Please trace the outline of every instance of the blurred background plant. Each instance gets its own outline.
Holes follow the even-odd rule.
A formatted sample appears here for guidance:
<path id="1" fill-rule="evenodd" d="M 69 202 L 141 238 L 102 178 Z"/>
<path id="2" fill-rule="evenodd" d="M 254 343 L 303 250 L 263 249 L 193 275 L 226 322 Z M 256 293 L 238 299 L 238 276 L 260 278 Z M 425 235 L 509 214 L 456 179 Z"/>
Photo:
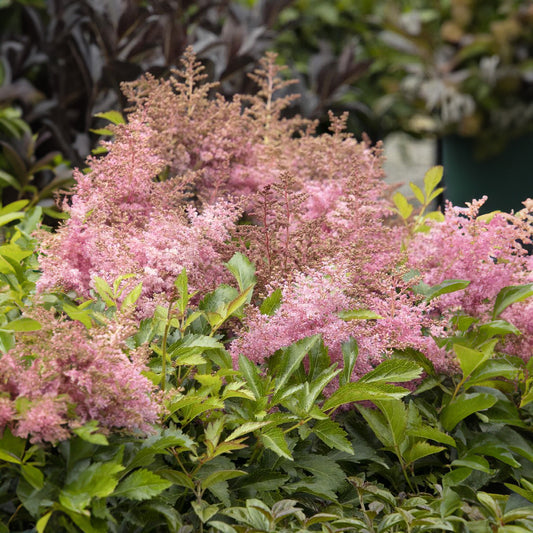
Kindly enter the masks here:
<path id="1" fill-rule="evenodd" d="M 526 0 L 452 0 L 448 2 L 425 0 L 420 6 L 407 9 L 398 2 L 390 2 L 385 12 L 380 35 L 382 44 L 391 51 L 391 65 L 381 85 L 389 92 L 391 101 L 409 102 L 411 109 L 407 117 L 399 117 L 402 129 L 415 134 L 434 133 L 440 135 L 454 134 L 478 139 L 476 147 L 480 155 L 488 155 L 502 149 L 507 142 L 533 129 L 533 2 Z"/>
<path id="2" fill-rule="evenodd" d="M 24 197 L 50 210 L 54 193 L 70 184 L 69 166 L 83 167 L 85 159 L 98 143 L 106 121 L 94 115 L 113 109 L 122 113 L 126 104 L 119 85 L 148 71 L 156 77 L 167 76 L 190 43 L 213 81 L 219 81 L 219 90 L 226 98 L 255 91 L 249 76 L 268 49 L 279 53 L 279 62 L 290 67 L 287 76 L 299 80 L 286 90 L 304 96 L 286 111 L 319 121 L 319 132 L 325 131 L 330 108 L 336 115 L 349 110 L 348 129 L 360 139 L 364 131 L 374 143 L 398 131 L 415 138 L 438 140 L 452 133 L 474 139 L 477 152 L 496 153 L 508 140 L 533 129 L 533 31 L 533 2 L 529 0 L 358 0 L 192 0 L 110 1 L 103 3 L 96 0 L 0 0 L 0 103 L 2 139 L 2 194 L 5 202 Z M 394 173 L 397 181 L 407 171 L 409 180 L 416 171 L 416 160 L 411 159 L 404 171 Z M 402 145 L 410 149 L 409 140 Z"/>

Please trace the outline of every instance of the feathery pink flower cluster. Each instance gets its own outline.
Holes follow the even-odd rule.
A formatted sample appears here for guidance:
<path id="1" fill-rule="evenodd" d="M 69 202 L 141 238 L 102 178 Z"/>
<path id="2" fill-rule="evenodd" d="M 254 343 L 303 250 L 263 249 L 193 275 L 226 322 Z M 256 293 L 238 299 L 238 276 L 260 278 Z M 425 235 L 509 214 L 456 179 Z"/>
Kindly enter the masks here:
<path id="1" fill-rule="evenodd" d="M 433 223 L 430 232 L 417 234 L 409 247 L 409 264 L 420 271 L 425 282 L 430 285 L 436 285 L 447 279 L 462 279 L 470 281 L 468 287 L 463 290 L 441 296 L 435 304 L 440 314 L 448 316 L 459 310 L 482 320 L 490 320 L 496 296 L 501 289 L 507 286 L 525 284 L 533 281 L 533 257 L 528 255 L 520 242 L 529 242 L 529 235 L 524 230 L 518 219 L 506 214 L 496 214 L 491 217 L 478 217 L 479 209 L 486 199 L 481 199 L 461 208 L 448 205 L 443 223 Z M 501 317 L 508 320 L 522 332 L 521 336 L 512 340 L 506 346 L 513 354 L 529 359 L 533 342 L 533 304 L 530 300 L 512 305 Z"/>
<path id="2" fill-rule="evenodd" d="M 133 333 L 132 327 L 115 322 L 87 330 L 81 323 L 57 318 L 40 308 L 38 317 L 42 325 L 41 330 L 23 335 L 12 349 L 2 356 L 0 368 L 0 432 L 8 426 L 15 436 L 30 437 L 32 442 L 55 442 L 68 438 L 72 429 L 92 420 L 97 420 L 102 430 L 146 431 L 150 431 L 151 425 L 157 421 L 160 408 L 152 395 L 153 387 L 150 381 L 140 374 L 145 368 L 145 350 L 128 350 L 123 341 Z"/>
<path id="3" fill-rule="evenodd" d="M 273 56 L 268 56 L 254 78 L 260 89 L 256 97 L 237 97 L 232 101 L 207 98 L 212 86 L 199 84 L 204 74 L 190 51 L 181 72 L 167 82 L 147 77 L 125 88 L 133 105 L 127 124 L 118 126 L 106 157 L 89 159 L 89 172 L 77 174 L 78 183 L 70 205 L 65 206 L 71 217 L 58 232 L 43 239 L 39 290 L 66 288 L 87 296 L 97 275 L 111 282 L 119 275 L 133 273 L 144 284 L 138 316 L 149 316 L 156 302 L 168 295 L 178 274 L 186 267 L 192 289 L 204 294 L 228 278 L 223 264 L 239 249 L 257 265 L 259 295 L 280 287 L 283 294 L 281 306 L 272 316 L 263 315 L 251 305 L 231 349 L 233 357 L 241 353 L 259 363 L 276 350 L 308 335 L 321 333 L 334 361 L 341 359 L 341 343 L 352 336 L 359 342 L 360 354 L 355 374 L 360 375 L 380 362 L 392 349 L 412 347 L 423 351 L 441 371 L 450 366 L 449 354 L 438 348 L 429 334 L 440 335 L 451 310 L 459 307 L 485 319 L 495 296 L 502 286 L 530 281 L 531 264 L 515 240 L 522 234 L 503 215 L 486 222 L 476 217 L 478 203 L 467 209 L 449 208 L 444 223 L 435 223 L 429 233 L 414 236 L 407 254 L 400 249 L 405 230 L 393 222 L 379 152 L 343 133 L 346 117 L 331 117 L 331 135 L 314 136 L 314 125 L 299 118 L 281 119 L 281 112 L 292 97 L 275 98 L 273 94 L 288 83 L 280 81 Z M 427 303 L 413 293 L 403 276 L 409 267 L 419 270 L 425 282 L 433 285 L 451 277 L 471 280 L 469 288 Z M 376 320 L 342 320 L 340 310 L 369 309 L 382 317 Z M 529 304 L 521 305 L 528 318 L 521 321 L 516 305 L 505 313 L 532 336 Z M 9 416 L 10 405 L 0 404 L 0 418 Z M 239 225 L 240 217 L 251 224 Z"/>

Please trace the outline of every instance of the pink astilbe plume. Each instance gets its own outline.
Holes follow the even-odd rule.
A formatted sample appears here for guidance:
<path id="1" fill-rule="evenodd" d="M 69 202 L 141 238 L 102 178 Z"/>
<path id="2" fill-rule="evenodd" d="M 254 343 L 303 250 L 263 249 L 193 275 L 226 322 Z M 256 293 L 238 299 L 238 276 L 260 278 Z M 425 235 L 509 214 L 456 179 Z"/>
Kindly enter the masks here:
<path id="1" fill-rule="evenodd" d="M 450 315 L 455 311 L 461 310 L 482 320 L 490 320 L 496 296 L 502 288 L 512 285 L 519 285 L 533 281 L 532 268 L 532 259 L 519 242 L 528 242 L 529 238 L 518 218 L 504 214 L 496 214 L 491 217 L 478 217 L 479 207 L 485 203 L 483 199 L 471 203 L 465 209 L 448 205 L 443 222 L 432 224 L 431 231 L 417 234 L 409 247 L 410 265 L 420 271 L 425 282 L 430 285 L 436 285 L 447 279 L 463 279 L 471 282 L 466 289 L 441 296 L 436 304 L 441 314 Z M 512 305 L 501 317 L 509 320 L 522 331 L 523 336 L 510 342 L 515 345 L 514 355 L 530 358 L 533 341 L 533 305 L 528 301 Z"/>
<path id="2" fill-rule="evenodd" d="M 16 346 L 0 358 L 0 431 L 8 425 L 16 436 L 31 437 L 32 442 L 55 442 L 69 437 L 70 429 L 92 420 L 97 421 L 103 430 L 119 430 L 131 432 L 150 431 L 151 425 L 157 421 L 159 407 L 152 397 L 153 385 L 140 373 L 146 368 L 144 349 L 128 350 L 124 342 L 134 331 L 130 325 L 114 322 L 87 330 L 81 323 L 57 318 L 50 312 L 40 310 L 38 318 L 43 326 L 41 330 L 22 336 Z"/>

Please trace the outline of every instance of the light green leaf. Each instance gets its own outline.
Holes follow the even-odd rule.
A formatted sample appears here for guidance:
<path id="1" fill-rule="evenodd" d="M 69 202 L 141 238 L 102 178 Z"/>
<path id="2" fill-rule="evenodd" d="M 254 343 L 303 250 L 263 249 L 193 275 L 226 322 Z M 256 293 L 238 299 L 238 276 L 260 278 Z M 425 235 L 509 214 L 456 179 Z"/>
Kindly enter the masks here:
<path id="1" fill-rule="evenodd" d="M 449 279 L 442 282 L 435 286 L 431 287 L 427 295 L 426 294 L 426 299 L 429 301 L 435 298 L 444 294 L 448 294 L 454 292 L 465 289 L 471 282 L 467 280 L 455 279 Z"/>
<path id="2" fill-rule="evenodd" d="M 100 297 L 106 304 L 109 308 L 115 306 L 115 303 L 113 299 L 113 292 L 111 288 L 105 280 L 101 277 L 95 276 L 93 280 L 94 289 Z"/>
<path id="3" fill-rule="evenodd" d="M 443 175 L 444 168 L 441 165 L 433 167 L 427 171 L 424 177 L 424 189 L 426 198 L 429 198 L 432 193 L 437 186 L 441 182 Z"/>
<path id="4" fill-rule="evenodd" d="M 369 401 L 384 400 L 404 397 L 411 392 L 405 388 L 384 383 L 366 383 L 359 381 L 345 384 L 341 387 L 327 399 L 323 406 L 323 410 L 329 410 L 345 404 L 363 401 Z"/>
<path id="5" fill-rule="evenodd" d="M 410 181 L 409 185 L 414 194 L 416 199 L 421 203 L 419 204 L 424 204 L 425 202 L 424 194 L 420 188 L 414 183 Z"/>
<path id="6" fill-rule="evenodd" d="M 343 342 L 341 346 L 343 357 L 343 367 L 342 372 L 339 378 L 339 385 L 341 386 L 351 381 L 353 371 L 357 360 L 358 354 L 358 348 L 357 341 L 352 337 L 347 341 Z"/>
<path id="7" fill-rule="evenodd" d="M 413 210 L 413 206 L 409 203 L 404 195 L 400 192 L 396 192 L 393 197 L 393 201 L 396 206 L 398 214 L 405 220 L 411 215 Z"/>
<path id="8" fill-rule="evenodd" d="M 493 406 L 497 401 L 497 397 L 491 394 L 485 393 L 477 393 L 473 394 L 464 394 L 457 397 L 442 410 L 440 418 L 442 425 L 447 431 L 451 431 L 462 420 L 474 413 L 485 410 Z"/>
<path id="9" fill-rule="evenodd" d="M 226 442 L 231 441 L 241 436 L 255 431 L 270 424 L 270 421 L 260 421 L 258 422 L 246 422 L 242 424 L 229 435 L 225 440 Z"/>
<path id="10" fill-rule="evenodd" d="M 498 519 L 501 514 L 501 510 L 498 504 L 491 495 L 487 493 L 479 490 L 476 494 L 478 500 L 489 510 L 491 514 L 494 518 Z"/>
<path id="11" fill-rule="evenodd" d="M 237 281 L 241 293 L 256 283 L 255 271 L 255 267 L 243 253 L 236 252 L 226 265 L 228 269 L 234 276 Z"/>
<path id="12" fill-rule="evenodd" d="M 169 356 L 173 359 L 180 359 L 184 357 L 203 354 L 206 350 L 224 348 L 224 345 L 212 337 L 204 335 L 189 334 L 186 335 L 171 346 L 168 351 Z"/>
<path id="13" fill-rule="evenodd" d="M 83 440 L 90 443 L 98 445 L 108 445 L 109 443 L 105 435 L 98 433 L 98 421 L 93 420 L 80 427 L 71 430 Z"/>
<path id="14" fill-rule="evenodd" d="M 10 452 L 4 449 L 0 449 L 0 460 L 3 461 L 15 464 L 20 464 L 22 463 L 21 459 L 20 459 Z"/>
<path id="15" fill-rule="evenodd" d="M 94 115 L 96 117 L 105 119 L 116 125 L 119 124 L 124 124 L 126 123 L 125 119 L 122 114 L 118 111 L 114 110 L 110 110 L 110 111 L 98 113 Z"/>
<path id="16" fill-rule="evenodd" d="M 123 466 L 113 463 L 94 463 L 81 472 L 74 480 L 69 483 L 60 491 L 59 498 L 60 503 L 68 509 L 77 513 L 81 513 L 90 503 L 93 497 L 103 498 L 109 496 L 114 490 L 118 482 L 115 476 L 125 468 Z"/>
<path id="17" fill-rule="evenodd" d="M 39 491 L 43 487 L 44 483 L 44 475 L 42 471 L 33 466 L 29 464 L 21 464 L 21 473 L 25 480 L 32 486 Z"/>
<path id="18" fill-rule="evenodd" d="M 258 400 L 265 394 L 264 387 L 264 383 L 260 376 L 256 365 L 242 354 L 239 354 L 239 369 L 242 374 L 246 380 L 248 386 L 254 395 L 256 400 Z"/>
<path id="19" fill-rule="evenodd" d="M 264 430 L 261 434 L 260 438 L 263 443 L 264 447 L 271 450 L 278 455 L 292 461 L 293 459 L 289 449 L 283 432 L 281 428 L 277 427 L 271 427 Z"/>
<path id="20" fill-rule="evenodd" d="M 41 324 L 37 321 L 33 319 L 29 318 L 18 318 L 2 326 L 3 330 L 19 332 L 23 332 L 36 331 L 41 329 Z"/>
<path id="21" fill-rule="evenodd" d="M 404 453 L 403 456 L 405 460 L 408 464 L 413 463 L 417 460 L 427 456 L 435 454 L 446 449 L 445 447 L 433 445 L 427 442 L 421 441 L 417 441 L 410 445 Z"/>
<path id="22" fill-rule="evenodd" d="M 313 433 L 323 442 L 329 447 L 343 451 L 351 455 L 355 454 L 353 448 L 350 442 L 347 438 L 347 433 L 343 430 L 339 424 L 330 419 L 318 421 L 312 429 Z"/>
<path id="23" fill-rule="evenodd" d="M 145 500 L 156 496 L 171 486 L 173 483 L 148 470 L 144 469 L 140 469 L 133 472 L 120 482 L 114 491 L 112 496 L 121 497 L 134 500 Z"/>
<path id="24" fill-rule="evenodd" d="M 260 312 L 264 315 L 273 316 L 277 310 L 280 306 L 282 301 L 282 291 L 278 288 L 273 291 L 262 303 L 260 307 Z"/>
<path id="25" fill-rule="evenodd" d="M 46 527 L 52 515 L 53 511 L 49 511 L 49 512 L 42 516 L 37 522 L 35 526 L 37 533 L 44 533 Z"/>
<path id="26" fill-rule="evenodd" d="M 241 309 L 244 305 L 249 303 L 251 299 L 254 285 L 251 285 L 241 293 L 233 300 L 228 304 L 225 319 L 231 316 Z"/>
<path id="27" fill-rule="evenodd" d="M 451 446 L 456 447 L 456 443 L 454 439 L 450 436 L 443 432 L 433 427 L 424 425 L 419 427 L 409 428 L 406 433 L 410 436 L 426 439 L 428 439 Z"/>
<path id="28" fill-rule="evenodd" d="M 122 302 L 121 309 L 126 309 L 130 307 L 133 307 L 141 295 L 143 282 L 138 283 L 127 295 Z"/>
<path id="29" fill-rule="evenodd" d="M 476 369 L 482 364 L 490 358 L 490 353 L 486 353 L 458 344 L 454 344 L 453 349 L 458 358 L 461 369 L 463 373 L 463 377 L 466 378 Z"/>
<path id="30" fill-rule="evenodd" d="M 27 206 L 30 200 L 24 199 L 12 202 L 1 208 L 0 209 L 0 215 L 17 212 Z"/>
<path id="31" fill-rule="evenodd" d="M 500 315 L 506 308 L 513 304 L 524 300 L 533 295 L 533 283 L 530 284 L 513 286 L 504 287 L 497 295 L 493 311 L 493 319 Z"/>
<path id="32" fill-rule="evenodd" d="M 464 467 L 484 472 L 488 474 L 493 473 L 488 462 L 484 457 L 477 455 L 468 455 L 455 460 L 451 464 L 452 467 Z"/>
<path id="33" fill-rule="evenodd" d="M 8 213 L 0 215 L 0 226 L 3 226 L 15 220 L 21 219 L 25 216 L 24 212 L 21 211 L 19 212 Z"/>
<path id="34" fill-rule="evenodd" d="M 366 383 L 387 382 L 391 383 L 410 381 L 419 377 L 422 372 L 422 368 L 415 362 L 404 359 L 398 359 L 388 359 L 379 364 L 377 367 L 360 378 L 359 383 Z"/>
<path id="35" fill-rule="evenodd" d="M 317 334 L 313 336 L 302 339 L 283 349 L 277 365 L 273 370 L 276 375 L 275 388 L 275 392 L 279 391 L 298 368 L 304 358 L 316 343 L 320 342 L 320 338 Z"/>
<path id="36" fill-rule="evenodd" d="M 382 319 L 383 317 L 372 311 L 367 309 L 360 309 L 354 310 L 342 311 L 338 313 L 338 317 L 346 321 L 357 320 L 367 320 Z"/>

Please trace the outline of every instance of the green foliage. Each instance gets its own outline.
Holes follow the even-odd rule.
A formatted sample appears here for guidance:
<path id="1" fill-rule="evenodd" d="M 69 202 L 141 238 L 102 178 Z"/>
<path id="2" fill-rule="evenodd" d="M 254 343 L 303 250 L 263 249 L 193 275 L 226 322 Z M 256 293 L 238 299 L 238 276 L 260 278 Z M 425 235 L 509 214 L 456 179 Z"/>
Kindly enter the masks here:
<path id="1" fill-rule="evenodd" d="M 507 356 L 501 347 L 506 335 L 516 333 L 516 328 L 498 316 L 507 305 L 528 296 L 529 287 L 503 289 L 495 303 L 494 320 L 483 323 L 459 313 L 449 335 L 436 341 L 454 355 L 457 372 L 440 376 L 422 353 L 407 349 L 392 355 L 356 381 L 351 379 L 359 348 L 353 338 L 342 345 L 343 367 L 333 363 L 319 334 L 302 339 L 273 353 L 267 364 L 260 367 L 242 355 L 235 366 L 225 345 L 252 294 L 255 283 L 255 267 L 239 253 L 226 264 L 235 282 L 218 288 L 198 302 L 190 291 L 186 270 L 176 278 L 174 297 L 167 307 L 157 306 L 153 316 L 143 321 L 128 342 L 131 347 L 149 346 L 151 353 L 147 375 L 159 389 L 162 408 L 161 424 L 148 435 L 105 434 L 94 421 L 73 429 L 73 437 L 53 446 L 34 445 L 5 429 L 0 439 L 0 531 L 135 531 L 208 532 L 344 531 L 369 532 L 478 531 L 525 532 L 533 529 L 533 448 L 530 437 L 533 417 L 532 364 Z M 17 335 L 41 326 L 24 314 L 32 307 L 36 273 L 35 242 L 30 235 L 40 218 L 39 207 L 23 213 L 17 203 L 3 209 L 18 216 L 5 225 L 0 254 L 10 267 L 0 272 L 3 317 L 0 331 L 4 353 L 14 344 Z M 129 316 L 143 288 L 124 275 L 111 283 L 95 278 L 93 299 L 81 302 L 62 294 L 43 296 L 43 304 L 91 327 L 111 316 Z M 465 286 L 459 279 L 433 287 L 418 286 L 417 291 L 428 299 Z M 380 319 L 364 310 L 347 311 L 345 320 Z M 273 293 L 264 305 L 270 311 L 280 303 L 280 293 Z"/>

